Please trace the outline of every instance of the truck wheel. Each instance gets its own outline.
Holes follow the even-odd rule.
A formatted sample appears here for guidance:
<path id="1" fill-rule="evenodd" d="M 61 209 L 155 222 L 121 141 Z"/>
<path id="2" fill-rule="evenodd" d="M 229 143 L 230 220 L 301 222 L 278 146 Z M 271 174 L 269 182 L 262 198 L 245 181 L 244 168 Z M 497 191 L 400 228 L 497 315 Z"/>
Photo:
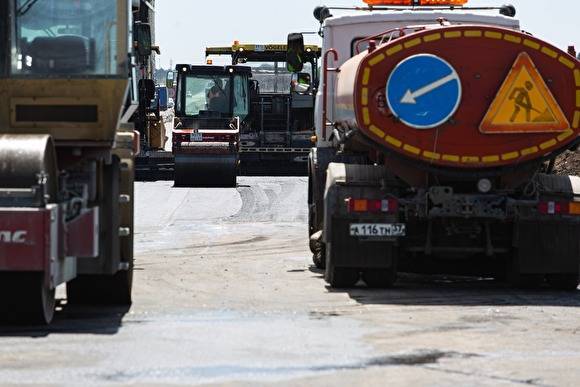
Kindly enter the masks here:
<path id="1" fill-rule="evenodd" d="M 2 284 L 1 289 L 6 298 L 1 303 L 2 312 L 0 317 L 0 321 L 10 323 L 15 323 L 35 325 L 47 325 L 51 323 L 54 317 L 56 302 L 55 293 L 55 289 L 50 289 L 45 283 L 43 273 L 30 273 L 20 274 L 10 273 L 10 279 L 6 274 L 1 278 Z"/>
<path id="2" fill-rule="evenodd" d="M 103 275 L 81 275 L 67 283 L 67 298 L 69 304 L 84 305 L 130 305 L 132 302 L 132 292 L 133 272 L 132 267 L 130 270 L 117 272 L 116 274 L 111 276 Z"/>
<path id="3" fill-rule="evenodd" d="M 327 266 L 325 276 L 326 280 L 332 288 L 351 288 L 355 286 L 358 281 L 360 276 L 358 269 L 348 268 L 343 268 L 329 267 Z"/>
<path id="4" fill-rule="evenodd" d="M 545 276 L 542 274 L 534 274 L 522 273 L 517 251 L 514 251 L 511 256 L 508 262 L 507 273 L 507 277 L 509 282 L 511 286 L 516 288 L 528 290 L 538 289 L 544 284 L 545 280 Z"/>
<path id="5" fill-rule="evenodd" d="M 362 271 L 362 278 L 369 288 L 381 289 L 384 288 L 392 288 L 397 278 L 396 268 L 391 268 L 389 269 L 370 269 Z"/>
<path id="6" fill-rule="evenodd" d="M 324 247 L 317 249 L 313 254 L 313 262 L 316 268 L 322 270 L 324 270 L 326 266 L 325 257 L 325 251 Z"/>
<path id="7" fill-rule="evenodd" d="M 331 247 L 327 245 L 326 254 L 325 277 L 326 282 L 333 288 L 349 288 L 353 287 L 358 281 L 360 277 L 360 270 L 355 268 L 336 267 L 332 261 L 332 251 Z"/>
<path id="8" fill-rule="evenodd" d="M 540 274 L 517 274 L 511 276 L 510 280 L 510 284 L 514 287 L 527 290 L 532 290 L 540 288 L 544 283 L 544 276 Z"/>
<path id="9" fill-rule="evenodd" d="M 576 291 L 580 283 L 578 272 L 573 274 L 551 274 L 546 277 L 548 283 L 553 289 L 567 291 Z"/>

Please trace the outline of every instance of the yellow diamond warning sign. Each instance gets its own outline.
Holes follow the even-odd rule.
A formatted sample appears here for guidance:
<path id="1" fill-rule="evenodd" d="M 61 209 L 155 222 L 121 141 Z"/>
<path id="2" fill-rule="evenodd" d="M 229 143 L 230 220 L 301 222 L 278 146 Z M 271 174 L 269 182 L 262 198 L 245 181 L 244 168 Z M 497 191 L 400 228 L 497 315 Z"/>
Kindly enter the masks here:
<path id="1" fill-rule="evenodd" d="M 524 52 L 519 55 L 508 76 L 504 82 L 480 126 L 481 133 L 534 133 L 561 132 L 569 129 L 569 122 L 528 54 Z"/>

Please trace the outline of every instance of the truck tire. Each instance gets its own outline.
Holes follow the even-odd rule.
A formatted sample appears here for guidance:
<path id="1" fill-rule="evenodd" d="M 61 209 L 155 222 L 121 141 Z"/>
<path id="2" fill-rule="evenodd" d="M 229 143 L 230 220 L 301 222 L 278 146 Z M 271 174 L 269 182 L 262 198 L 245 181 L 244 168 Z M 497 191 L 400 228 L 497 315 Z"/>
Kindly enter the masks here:
<path id="1" fill-rule="evenodd" d="M 551 288 L 558 290 L 567 291 L 574 291 L 578 290 L 578 287 L 580 283 L 579 277 L 578 273 L 573 273 L 571 274 L 551 274 L 546 277 L 547 281 Z"/>
<path id="2" fill-rule="evenodd" d="M 332 288 L 341 288 L 346 289 L 354 287 L 360 278 L 360 274 L 358 269 L 348 268 L 338 268 L 327 264 L 326 269 L 325 275 L 325 279 Z"/>
<path id="3" fill-rule="evenodd" d="M 538 274 L 523 274 L 513 273 L 509 278 L 509 282 L 512 287 L 525 290 L 532 290 L 539 289 L 544 283 L 544 279 L 545 279 L 544 275 Z"/>
<path id="4" fill-rule="evenodd" d="M 362 271 L 362 280 L 366 283 L 367 287 L 377 289 L 383 289 L 392 288 L 397 278 L 397 273 L 394 267 L 390 269 L 370 269 Z"/>
<path id="5" fill-rule="evenodd" d="M 324 270 L 326 267 L 325 254 L 325 250 L 323 245 L 320 249 L 313 253 L 313 263 L 317 269 L 322 270 Z"/>

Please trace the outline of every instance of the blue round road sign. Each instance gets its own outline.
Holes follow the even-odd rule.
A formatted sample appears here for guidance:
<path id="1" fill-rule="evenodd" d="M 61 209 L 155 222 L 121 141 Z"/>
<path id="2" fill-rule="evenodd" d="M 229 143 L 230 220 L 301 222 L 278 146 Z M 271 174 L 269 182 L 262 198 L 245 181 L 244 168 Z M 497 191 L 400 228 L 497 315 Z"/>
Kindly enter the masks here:
<path id="1" fill-rule="evenodd" d="M 448 121 L 458 109 L 461 100 L 462 92 L 461 81 L 457 72 L 448 62 L 434 55 L 428 54 L 420 54 L 405 59 L 395 67 L 388 80 L 386 93 L 389 107 L 393 114 L 408 126 L 419 129 L 427 129 L 436 127 Z"/>

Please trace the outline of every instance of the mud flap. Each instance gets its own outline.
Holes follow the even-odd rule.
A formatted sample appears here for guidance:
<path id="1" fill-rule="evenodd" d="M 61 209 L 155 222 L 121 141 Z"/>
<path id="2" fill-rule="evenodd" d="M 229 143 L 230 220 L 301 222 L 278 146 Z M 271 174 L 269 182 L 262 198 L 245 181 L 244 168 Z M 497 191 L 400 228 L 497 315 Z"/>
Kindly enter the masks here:
<path id="1" fill-rule="evenodd" d="M 521 220 L 516 225 L 516 239 L 515 244 L 518 250 L 517 257 L 520 273 L 525 274 L 567 274 L 580 273 L 580 220 L 573 218 L 558 217 L 558 219 L 541 219 Z M 562 200 L 580 199 L 580 178 L 574 176 L 538 175 L 538 185 L 541 190 L 541 195 Z"/>
<path id="2" fill-rule="evenodd" d="M 399 254 L 399 248 L 396 241 L 365 241 L 350 236 L 350 224 L 360 220 L 357 216 L 348 214 L 344 202 L 345 197 L 365 197 L 370 198 L 381 195 L 380 188 L 381 181 L 385 176 L 385 167 L 375 166 L 337 163 L 331 163 L 328 168 L 326 184 L 324 205 L 325 209 L 323 236 L 323 240 L 326 244 L 327 264 L 331 263 L 335 267 L 367 269 L 365 268 L 390 268 L 396 265 Z"/>
<path id="3" fill-rule="evenodd" d="M 580 224 L 571 222 L 553 221 L 548 222 L 530 221 L 522 221 L 517 224 L 517 254 L 519 269 L 522 274 L 555 274 L 576 273 L 580 272 Z"/>

